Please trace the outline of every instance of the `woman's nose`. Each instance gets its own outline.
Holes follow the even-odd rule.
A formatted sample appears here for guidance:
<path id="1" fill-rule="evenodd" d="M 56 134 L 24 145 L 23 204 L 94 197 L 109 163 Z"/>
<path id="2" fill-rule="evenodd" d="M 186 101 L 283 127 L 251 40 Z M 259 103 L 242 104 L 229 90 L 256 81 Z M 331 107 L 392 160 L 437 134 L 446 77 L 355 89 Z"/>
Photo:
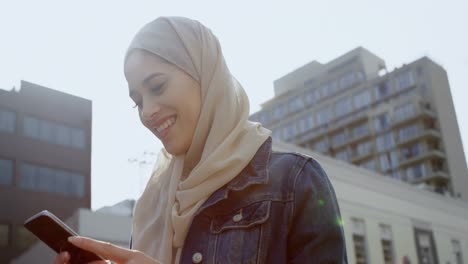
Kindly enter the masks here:
<path id="1" fill-rule="evenodd" d="M 159 112 L 161 108 L 159 105 L 155 104 L 152 104 L 145 107 L 144 105 L 142 111 L 142 115 L 143 119 L 148 120 L 153 119 L 155 115 L 157 115 Z"/>

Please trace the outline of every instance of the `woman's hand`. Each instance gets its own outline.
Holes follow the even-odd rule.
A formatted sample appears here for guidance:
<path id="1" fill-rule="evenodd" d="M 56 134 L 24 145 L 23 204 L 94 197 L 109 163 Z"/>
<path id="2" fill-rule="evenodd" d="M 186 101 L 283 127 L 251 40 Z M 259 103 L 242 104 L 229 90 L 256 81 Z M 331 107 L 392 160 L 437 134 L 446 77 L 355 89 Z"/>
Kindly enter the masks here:
<path id="1" fill-rule="evenodd" d="M 134 264 L 138 263 L 145 264 L 161 264 L 161 263 L 153 259 L 142 252 L 135 250 L 126 249 L 109 243 L 83 237 L 70 237 L 69 242 L 78 247 L 83 249 L 94 253 L 114 263 L 119 264 Z M 55 259 L 54 264 L 60 264 L 69 263 L 70 257 L 71 257 L 68 252 L 61 252 Z M 109 262 L 101 261 L 96 261 L 91 264 L 103 264 Z"/>

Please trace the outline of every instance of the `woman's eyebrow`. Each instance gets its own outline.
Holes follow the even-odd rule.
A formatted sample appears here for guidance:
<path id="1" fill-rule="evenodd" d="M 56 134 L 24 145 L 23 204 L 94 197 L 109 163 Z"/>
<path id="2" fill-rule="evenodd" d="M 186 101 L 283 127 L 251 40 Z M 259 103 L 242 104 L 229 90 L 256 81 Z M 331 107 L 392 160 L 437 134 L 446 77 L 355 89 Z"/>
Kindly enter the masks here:
<path id="1" fill-rule="evenodd" d="M 149 75 L 145 78 L 144 79 L 142 83 L 144 85 L 148 85 L 149 81 L 153 78 L 163 75 L 163 73 L 153 73 Z"/>

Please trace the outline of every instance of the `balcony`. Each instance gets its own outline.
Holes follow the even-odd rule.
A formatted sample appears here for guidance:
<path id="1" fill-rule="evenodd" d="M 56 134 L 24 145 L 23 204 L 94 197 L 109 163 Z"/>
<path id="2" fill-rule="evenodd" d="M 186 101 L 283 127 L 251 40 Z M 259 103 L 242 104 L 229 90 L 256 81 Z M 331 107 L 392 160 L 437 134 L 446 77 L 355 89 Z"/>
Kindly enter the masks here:
<path id="1" fill-rule="evenodd" d="M 431 109 L 424 107 L 428 102 L 424 99 L 420 97 L 416 97 L 411 105 L 411 109 L 408 109 L 406 113 L 396 113 L 395 111 L 394 115 L 392 119 L 392 127 L 396 127 L 410 123 L 420 118 L 435 118 L 436 116 L 435 112 Z"/>
<path id="2" fill-rule="evenodd" d="M 434 158 L 438 158 L 443 159 L 446 157 L 445 153 L 439 150 L 435 150 L 424 151 L 415 156 L 407 158 L 401 157 L 400 160 L 400 166 L 408 166 L 419 162 L 423 160 Z"/>
<path id="3" fill-rule="evenodd" d="M 434 129 L 426 129 L 418 128 L 416 133 L 410 136 L 407 136 L 402 139 L 399 138 L 396 144 L 396 145 L 400 147 L 414 142 L 415 141 L 421 139 L 433 137 L 434 138 L 440 138 L 441 136 L 440 132 Z"/>
<path id="4" fill-rule="evenodd" d="M 359 163 L 364 160 L 374 155 L 374 149 L 373 147 L 368 149 L 367 150 L 360 153 L 354 152 L 354 154 L 352 158 L 351 157 L 351 162 L 355 164 Z"/>
<path id="5" fill-rule="evenodd" d="M 428 174 L 421 176 L 423 177 L 418 177 L 411 179 L 409 179 L 409 182 L 413 184 L 416 184 L 424 182 L 428 183 L 433 182 L 442 182 L 446 183 L 449 181 L 449 177 L 448 173 L 442 170 L 438 170 L 436 171 L 432 170 L 427 173 Z"/>

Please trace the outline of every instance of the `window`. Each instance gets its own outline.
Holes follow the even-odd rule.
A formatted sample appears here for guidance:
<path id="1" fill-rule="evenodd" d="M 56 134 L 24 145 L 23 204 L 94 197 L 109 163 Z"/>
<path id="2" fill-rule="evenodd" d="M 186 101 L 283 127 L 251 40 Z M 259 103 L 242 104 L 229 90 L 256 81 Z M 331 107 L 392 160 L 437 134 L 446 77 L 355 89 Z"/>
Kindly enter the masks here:
<path id="1" fill-rule="evenodd" d="M 368 141 L 360 143 L 357 146 L 357 152 L 358 156 L 363 156 L 371 153 L 372 151 L 372 143 L 371 141 Z"/>
<path id="2" fill-rule="evenodd" d="M 396 91 L 400 91 L 410 87 L 414 85 L 415 83 L 415 79 L 414 81 L 413 75 L 411 71 L 407 71 L 399 74 L 396 77 L 396 83 L 395 87 Z"/>
<path id="3" fill-rule="evenodd" d="M 344 151 L 337 152 L 335 156 L 337 159 L 345 161 L 348 161 L 349 159 L 348 151 L 346 150 L 342 150 Z"/>
<path id="4" fill-rule="evenodd" d="M 11 160 L 0 159 L 0 185 L 10 185 L 12 184 L 13 176 L 13 161 Z"/>
<path id="5" fill-rule="evenodd" d="M 380 227 L 380 231 L 381 243 L 383 252 L 384 262 L 386 264 L 391 264 L 395 263 L 393 244 L 392 231 L 390 226 L 388 225 L 382 224 L 378 227 Z"/>
<path id="6" fill-rule="evenodd" d="M 395 108 L 394 113 L 394 117 L 395 121 L 400 121 L 405 120 L 413 116 L 414 116 L 415 112 L 414 106 L 412 103 L 408 103 L 403 105 L 402 105 Z"/>
<path id="7" fill-rule="evenodd" d="M 0 248 L 2 247 L 6 247 L 9 245 L 10 231 L 10 226 L 7 224 L 0 224 Z"/>
<path id="8" fill-rule="evenodd" d="M 23 131 L 24 135 L 33 138 L 39 138 L 39 120 L 35 118 L 29 117 L 25 117 L 23 121 L 24 122 L 23 127 L 24 128 Z"/>
<path id="9" fill-rule="evenodd" d="M 359 109 L 368 106 L 371 102 L 371 95 L 369 90 L 364 90 L 357 93 L 353 96 L 354 105 L 356 109 Z"/>
<path id="10" fill-rule="evenodd" d="M 332 118 L 332 112 L 329 106 L 318 111 L 316 115 L 316 121 L 318 126 L 328 123 Z"/>
<path id="11" fill-rule="evenodd" d="M 367 161 L 361 164 L 360 163 L 360 167 L 361 167 L 365 168 L 369 170 L 376 171 L 375 166 L 375 160 L 373 159 L 371 159 Z"/>
<path id="12" fill-rule="evenodd" d="M 309 115 L 307 116 L 303 116 L 299 121 L 299 133 L 303 133 L 313 128 L 313 115 Z"/>
<path id="13" fill-rule="evenodd" d="M 345 132 L 340 132 L 332 137 L 332 142 L 333 146 L 338 146 L 342 145 L 346 143 L 346 137 Z"/>
<path id="14" fill-rule="evenodd" d="M 394 147 L 395 146 L 395 142 L 393 136 L 394 135 L 390 132 L 377 137 L 376 141 L 377 145 L 377 149 L 379 152 L 388 150 Z"/>
<path id="15" fill-rule="evenodd" d="M 36 238 L 31 232 L 24 227 L 22 226 L 17 226 L 17 236 L 15 236 L 16 238 L 16 245 L 20 248 L 24 249 L 27 248 L 36 242 L 37 239 Z"/>
<path id="16" fill-rule="evenodd" d="M 454 257 L 455 262 L 453 263 L 458 264 L 462 264 L 464 263 L 463 260 L 462 252 L 460 242 L 457 240 L 452 240 L 452 245 Z"/>
<path id="17" fill-rule="evenodd" d="M 323 152 L 327 152 L 329 149 L 329 145 L 327 140 L 325 139 L 320 141 L 319 141 L 314 144 L 314 148 L 315 150 L 323 153 Z"/>
<path id="18" fill-rule="evenodd" d="M 85 135 L 83 130 L 81 129 L 73 129 L 72 132 L 72 142 L 71 146 L 76 147 L 74 148 L 84 149 L 85 147 Z"/>
<path id="19" fill-rule="evenodd" d="M 305 101 L 307 105 L 312 105 L 316 102 L 318 98 L 316 98 L 315 91 L 316 90 L 310 90 L 306 92 L 305 97 Z"/>
<path id="20" fill-rule="evenodd" d="M 304 105 L 301 97 L 299 96 L 295 96 L 297 97 L 292 98 L 290 102 L 289 103 L 289 112 L 292 113 L 303 109 L 304 107 Z"/>
<path id="21" fill-rule="evenodd" d="M 385 172 L 389 170 L 390 168 L 390 161 L 387 153 L 380 155 L 380 168 L 382 172 Z"/>
<path id="22" fill-rule="evenodd" d="M 16 129 L 16 114 L 13 112 L 5 110 L 0 110 L 0 132 L 14 133 Z"/>
<path id="23" fill-rule="evenodd" d="M 340 89 L 343 90 L 348 88 L 355 84 L 357 81 L 357 79 L 354 72 L 350 72 L 344 75 L 340 78 Z"/>
<path id="24" fill-rule="evenodd" d="M 41 140 L 50 143 L 70 147 L 81 149 L 85 149 L 86 146 L 85 133 L 83 129 L 76 128 L 72 128 L 67 126 L 52 122 L 31 117 L 25 117 L 23 121 L 23 134 L 28 137 Z"/>
<path id="25" fill-rule="evenodd" d="M 21 170 L 19 184 L 20 188 L 45 192 L 61 194 L 77 197 L 83 197 L 85 189 L 84 182 L 84 175 L 77 173 L 70 172 L 58 169 L 48 168 L 50 167 L 39 166 L 31 164 L 23 163 L 20 169 Z"/>
<path id="26" fill-rule="evenodd" d="M 384 113 L 379 115 L 374 118 L 374 127 L 377 132 L 385 130 L 389 128 L 390 126 L 390 121 L 388 113 Z"/>
<path id="27" fill-rule="evenodd" d="M 435 244 L 433 238 L 432 232 L 430 231 L 419 229 L 415 229 L 415 239 L 418 256 L 419 261 L 418 262 L 418 263 L 427 264 L 434 264 L 438 263 L 437 260 L 437 254 Z"/>
<path id="28" fill-rule="evenodd" d="M 365 136 L 369 134 L 368 124 L 367 123 L 363 123 L 365 124 L 362 124 L 353 128 L 353 132 L 354 138 L 359 138 L 363 136 Z"/>
<path id="29" fill-rule="evenodd" d="M 423 163 L 421 163 L 407 168 L 406 171 L 407 180 L 410 181 L 416 180 L 422 178 L 426 176 L 426 169 Z"/>
<path id="30" fill-rule="evenodd" d="M 390 86 L 389 81 L 385 81 L 381 83 L 380 83 L 375 86 L 374 87 L 377 100 L 383 99 L 391 94 Z"/>
<path id="31" fill-rule="evenodd" d="M 401 150 L 401 154 L 403 158 L 408 159 L 416 156 L 420 154 L 421 152 L 421 144 L 419 143 L 417 143 L 406 147 L 403 147 Z"/>
<path id="32" fill-rule="evenodd" d="M 367 250 L 366 240 L 365 235 L 366 234 L 365 229 L 365 225 L 364 220 L 360 219 L 352 218 L 352 226 L 353 238 L 352 236 L 354 247 L 356 264 L 363 264 L 368 263 Z"/>
<path id="33" fill-rule="evenodd" d="M 352 110 L 351 100 L 348 96 L 337 101 L 335 105 L 335 111 L 336 117 L 339 117 L 347 114 L 351 112 Z"/>
<path id="34" fill-rule="evenodd" d="M 285 116 L 287 113 L 287 106 L 285 104 L 281 104 L 277 106 L 276 106 L 273 111 L 273 118 L 276 120 L 278 120 Z"/>
<path id="35" fill-rule="evenodd" d="M 283 137 L 280 129 L 275 129 L 275 131 L 274 129 L 272 133 L 273 137 L 273 138 L 277 139 L 282 140 Z"/>
<path id="36" fill-rule="evenodd" d="M 399 141 L 402 142 L 403 142 L 409 139 L 416 137 L 418 133 L 418 127 L 416 124 L 401 128 L 399 131 Z"/>

